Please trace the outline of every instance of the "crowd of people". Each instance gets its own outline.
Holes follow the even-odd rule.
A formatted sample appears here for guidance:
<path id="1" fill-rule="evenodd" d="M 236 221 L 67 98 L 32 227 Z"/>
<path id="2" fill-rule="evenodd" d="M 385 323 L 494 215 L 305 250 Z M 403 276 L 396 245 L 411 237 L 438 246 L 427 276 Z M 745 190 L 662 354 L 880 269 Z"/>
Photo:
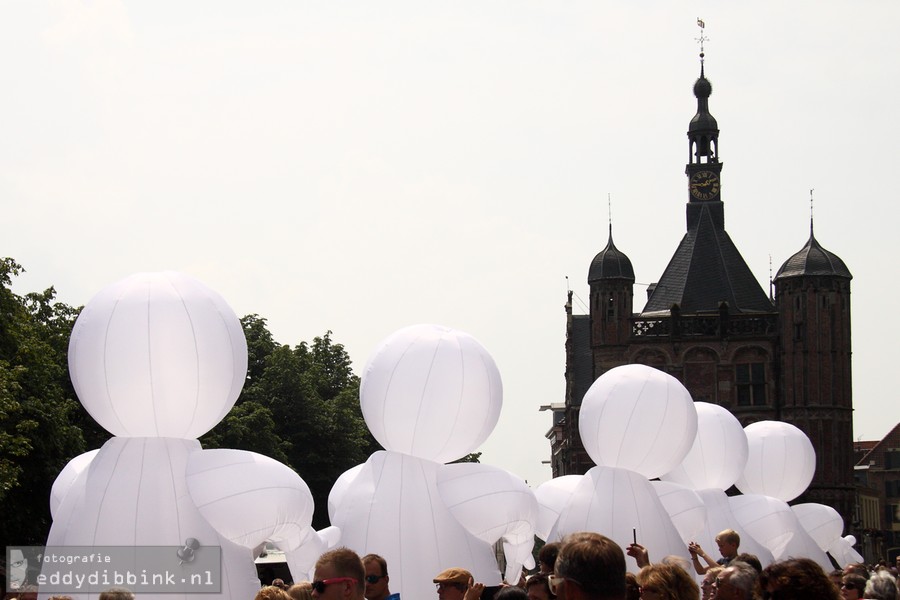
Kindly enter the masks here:
<path id="1" fill-rule="evenodd" d="M 588 532 L 572 534 L 560 543 L 545 543 L 538 555 L 539 572 L 492 589 L 477 582 L 468 570 L 457 567 L 448 568 L 433 577 L 438 600 L 858 600 L 862 599 L 899 600 L 897 581 L 900 557 L 896 566 L 851 564 L 828 573 L 815 561 L 804 558 L 792 558 L 773 563 L 763 568 L 756 556 L 739 553 L 740 536 L 732 530 L 725 530 L 715 538 L 721 557 L 716 560 L 693 542 L 688 546 L 691 562 L 679 556 L 665 557 L 658 562 L 651 562 L 647 549 L 635 542 L 623 550 L 616 542 L 600 534 Z M 289 585 L 279 578 L 260 589 L 254 600 L 400 600 L 400 594 L 391 592 L 387 560 L 376 554 L 360 555 L 347 548 L 337 548 L 322 555 L 315 564 L 314 579 Z M 134 600 L 135 596 L 124 588 L 101 593 L 98 600 Z M 635 574 L 626 570 L 626 555 L 633 557 L 639 569 Z M 49 600 L 67 600 L 66 596 L 55 596 Z"/>
<path id="2" fill-rule="evenodd" d="M 453 566 L 434 576 L 437 600 L 858 600 L 864 598 L 883 600 L 899 600 L 897 582 L 898 557 L 897 566 L 852 564 L 828 573 L 816 562 L 805 558 L 793 558 L 773 563 L 763 568 L 756 556 L 739 553 L 740 537 L 734 530 L 725 530 L 716 537 L 720 558 L 713 558 L 696 543 L 689 544 L 690 562 L 679 556 L 665 557 L 658 562 L 651 562 L 647 549 L 635 542 L 623 550 L 616 542 L 600 534 L 587 532 L 570 535 L 562 543 L 547 543 L 540 549 L 537 573 L 497 588 L 488 588 L 474 580 L 470 572 Z M 390 594 L 387 564 L 381 556 L 368 555 L 360 559 L 352 550 L 341 548 L 322 555 L 316 565 L 314 581 L 305 585 L 311 587 L 311 598 L 330 600 L 399 600 L 399 594 Z M 269 586 L 262 589 L 255 600 L 288 600 L 301 597 L 278 586 Z M 637 574 L 626 571 L 626 555 L 633 557 L 639 568 Z"/>

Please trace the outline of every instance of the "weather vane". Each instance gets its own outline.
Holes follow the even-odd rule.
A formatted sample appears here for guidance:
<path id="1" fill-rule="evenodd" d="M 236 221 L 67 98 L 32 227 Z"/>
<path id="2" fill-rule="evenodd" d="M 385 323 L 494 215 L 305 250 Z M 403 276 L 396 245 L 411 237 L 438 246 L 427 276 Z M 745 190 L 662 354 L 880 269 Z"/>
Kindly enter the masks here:
<path id="1" fill-rule="evenodd" d="M 705 55 L 704 50 L 704 43 L 710 39 L 705 36 L 705 23 L 702 19 L 698 17 L 697 20 L 697 24 L 700 29 L 700 35 L 696 40 L 700 45 L 700 52 L 701 66 Z"/>

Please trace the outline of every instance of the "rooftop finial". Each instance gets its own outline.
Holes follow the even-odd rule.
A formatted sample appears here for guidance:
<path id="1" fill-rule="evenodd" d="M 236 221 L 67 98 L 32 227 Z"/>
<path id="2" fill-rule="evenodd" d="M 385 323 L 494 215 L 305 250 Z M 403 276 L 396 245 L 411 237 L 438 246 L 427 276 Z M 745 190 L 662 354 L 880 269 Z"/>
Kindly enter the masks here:
<path id="1" fill-rule="evenodd" d="M 697 24 L 700 29 L 700 35 L 696 40 L 700 45 L 700 54 L 699 54 L 701 65 L 701 77 L 703 73 L 704 59 L 705 55 L 704 50 L 704 43 L 710 39 L 705 36 L 705 23 L 702 19 L 698 17 L 697 20 Z"/>
<path id="2" fill-rule="evenodd" d="M 612 231 L 612 226 L 611 205 L 611 195 L 612 194 L 608 193 L 608 216 L 609 232 L 611 237 Z"/>
<path id="3" fill-rule="evenodd" d="M 813 195 L 814 189 L 809 189 L 810 195 L 810 233 L 811 239 L 813 236 Z"/>

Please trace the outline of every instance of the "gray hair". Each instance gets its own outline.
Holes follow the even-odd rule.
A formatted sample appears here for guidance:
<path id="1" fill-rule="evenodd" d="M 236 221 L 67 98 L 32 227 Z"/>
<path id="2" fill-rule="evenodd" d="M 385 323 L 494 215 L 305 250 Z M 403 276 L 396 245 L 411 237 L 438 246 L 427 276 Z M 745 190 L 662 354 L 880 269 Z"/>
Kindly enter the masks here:
<path id="1" fill-rule="evenodd" d="M 881 600 L 897 600 L 897 592 L 898 592 L 896 579 L 887 571 L 880 571 L 872 574 L 867 581 L 863 597 L 866 598 Z"/>
<path id="2" fill-rule="evenodd" d="M 752 566 L 741 561 L 734 561 L 724 570 L 731 573 L 728 582 L 740 591 L 744 600 L 752 600 L 759 574 Z"/>

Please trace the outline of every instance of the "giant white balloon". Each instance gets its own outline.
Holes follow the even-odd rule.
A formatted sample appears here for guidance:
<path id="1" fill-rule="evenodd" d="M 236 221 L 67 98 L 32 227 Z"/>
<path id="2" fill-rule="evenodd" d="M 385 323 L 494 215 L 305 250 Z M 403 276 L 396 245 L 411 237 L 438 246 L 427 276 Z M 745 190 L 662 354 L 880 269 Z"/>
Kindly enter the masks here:
<path id="1" fill-rule="evenodd" d="M 637 472 L 651 479 L 669 472 L 680 463 L 691 447 L 697 432 L 697 414 L 690 393 L 677 379 L 657 369 L 639 364 L 633 364 L 614 368 L 600 376 L 585 393 L 579 415 L 579 431 L 585 450 L 597 465 L 624 468 Z"/>
<path id="2" fill-rule="evenodd" d="M 815 472 L 815 451 L 808 437 L 798 428 L 788 423 L 773 421 L 761 421 L 747 426 L 745 430 L 749 446 L 748 459 L 742 475 L 735 484 L 744 494 L 760 494 L 773 497 L 788 502 L 803 493 L 811 482 Z"/>
<path id="3" fill-rule="evenodd" d="M 85 307 L 76 321 L 69 343 L 69 367 L 71 379 L 80 401 L 95 420 L 108 431 L 119 436 L 195 439 L 206 433 L 224 417 L 236 401 L 245 380 L 247 365 L 246 343 L 239 320 L 221 296 L 193 278 L 173 272 L 135 274 L 102 290 Z"/>
<path id="4" fill-rule="evenodd" d="M 502 386 L 500 376 L 493 359 L 479 342 L 466 333 L 435 325 L 416 325 L 399 330 L 383 341 L 365 367 L 361 383 L 360 398 L 362 413 L 373 436 L 385 449 L 439 462 L 450 462 L 472 452 L 486 439 L 497 423 L 502 405 Z"/>
<path id="5" fill-rule="evenodd" d="M 743 428 L 735 416 L 722 406 L 703 402 L 694 403 L 697 414 L 697 434 L 690 449 L 681 464 L 660 478 L 694 489 L 719 488 L 728 490 L 741 475 L 748 458 L 748 441 Z"/>

